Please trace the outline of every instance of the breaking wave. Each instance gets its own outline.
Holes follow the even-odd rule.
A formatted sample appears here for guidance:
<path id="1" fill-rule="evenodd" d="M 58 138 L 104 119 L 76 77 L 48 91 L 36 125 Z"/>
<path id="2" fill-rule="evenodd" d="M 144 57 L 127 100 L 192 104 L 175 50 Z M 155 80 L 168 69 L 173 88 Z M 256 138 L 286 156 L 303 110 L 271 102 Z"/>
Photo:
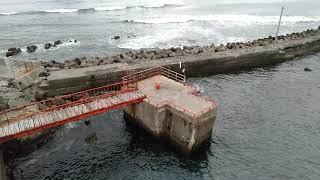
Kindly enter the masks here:
<path id="1" fill-rule="evenodd" d="M 182 23 L 195 21 L 220 22 L 231 22 L 237 24 L 239 23 L 244 24 L 250 24 L 254 23 L 261 24 L 273 24 L 279 20 L 279 16 L 267 16 L 245 15 L 223 15 L 225 14 L 218 15 L 214 15 L 210 14 L 212 15 L 195 16 L 189 15 L 175 15 L 158 17 L 154 17 L 143 19 L 137 19 L 125 20 L 122 22 L 133 23 L 155 24 L 176 23 Z M 320 16 L 284 16 L 282 22 L 285 23 L 308 22 L 313 22 L 320 21 Z"/>
<path id="2" fill-rule="evenodd" d="M 56 13 L 62 13 L 66 14 L 75 13 L 87 12 L 104 11 L 111 11 L 124 10 L 136 8 L 147 9 L 156 9 L 161 8 L 180 7 L 185 5 L 177 4 L 163 4 L 161 5 L 152 5 L 132 6 L 110 6 L 100 7 L 81 9 L 64 9 L 66 8 L 58 9 L 54 9 L 44 10 L 34 11 L 14 12 L 6 12 L 0 13 L 0 16 L 21 15 L 36 14 Z"/>

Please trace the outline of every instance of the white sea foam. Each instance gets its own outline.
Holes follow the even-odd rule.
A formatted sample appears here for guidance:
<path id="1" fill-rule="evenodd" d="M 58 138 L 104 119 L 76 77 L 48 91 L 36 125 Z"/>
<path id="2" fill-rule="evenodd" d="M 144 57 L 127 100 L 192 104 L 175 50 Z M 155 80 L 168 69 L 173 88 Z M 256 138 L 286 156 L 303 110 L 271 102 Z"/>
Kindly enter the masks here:
<path id="1" fill-rule="evenodd" d="M 4 13 L 0 13 L 0 15 L 5 15 L 5 16 L 17 14 L 19 12 L 2 12 Z"/>
<path id="2" fill-rule="evenodd" d="M 80 9 L 52 9 L 50 10 L 43 10 L 44 12 L 53 13 L 71 13 L 76 12 Z"/>
<path id="3" fill-rule="evenodd" d="M 128 9 L 133 8 L 157 8 L 175 6 L 183 6 L 183 4 L 179 3 L 172 3 L 168 2 L 168 3 L 150 3 L 138 5 L 128 6 L 124 5 L 108 6 L 94 7 L 90 7 L 82 9 L 78 9 L 72 8 L 73 9 L 63 8 L 51 9 L 47 9 L 36 11 L 31 11 L 11 12 L 1 12 L 0 15 L 5 16 L 20 14 L 27 14 L 46 13 L 72 13 L 84 11 L 88 10 L 99 11 L 112 11 Z"/>
<path id="4" fill-rule="evenodd" d="M 154 24 L 177 23 L 181 23 L 193 21 L 203 21 L 219 23 L 234 23 L 235 25 L 239 25 L 244 24 L 242 25 L 255 24 L 273 24 L 277 22 L 278 22 L 279 17 L 277 16 L 267 16 L 245 15 L 227 15 L 223 14 L 215 15 L 211 14 L 209 15 L 200 15 L 196 16 L 192 15 L 172 15 L 157 17 L 153 17 L 142 19 L 136 19 L 128 20 L 128 22 L 143 23 L 150 24 Z M 283 23 L 308 22 L 311 22 L 320 21 L 320 16 L 284 16 L 282 20 Z"/>
<path id="5" fill-rule="evenodd" d="M 93 8 L 97 11 L 107 11 L 120 10 L 125 9 L 128 7 L 126 6 L 111 6 L 109 7 L 99 7 Z"/>
<path id="6" fill-rule="evenodd" d="M 128 39 L 123 42 L 118 43 L 120 44 L 116 44 L 118 47 L 123 48 L 136 49 L 145 48 L 162 47 L 156 44 L 158 43 L 161 42 L 166 42 L 163 47 L 170 46 L 175 46 L 174 44 L 170 44 L 173 40 L 178 38 L 182 38 L 184 34 L 184 30 L 182 29 L 164 29 L 164 30 L 156 32 L 156 33 L 138 37 L 133 39 Z"/>

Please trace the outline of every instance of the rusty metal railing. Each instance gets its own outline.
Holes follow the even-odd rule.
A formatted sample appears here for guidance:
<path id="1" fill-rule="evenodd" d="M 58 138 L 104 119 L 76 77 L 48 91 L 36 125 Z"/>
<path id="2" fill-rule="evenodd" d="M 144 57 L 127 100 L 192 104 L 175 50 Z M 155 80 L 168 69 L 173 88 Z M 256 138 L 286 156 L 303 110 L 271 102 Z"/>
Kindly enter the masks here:
<path id="1" fill-rule="evenodd" d="M 151 68 L 134 73 L 126 76 L 122 77 L 122 79 L 124 82 L 129 81 L 140 81 L 157 75 L 161 75 L 173 80 L 180 83 L 185 84 L 186 80 L 186 79 L 185 75 L 179 73 L 171 70 L 167 68 L 163 67 L 153 67 L 155 68 Z"/>
<path id="2" fill-rule="evenodd" d="M 130 82 L 122 82 L 100 87 L 87 90 L 79 92 L 66 95 L 58 96 L 45 100 L 28 104 L 26 105 L 13 108 L 0 112 L 0 125 L 14 121 L 27 118 L 37 113 L 41 112 L 50 111 L 55 109 L 69 106 L 73 104 L 82 103 L 98 98 L 112 96 L 123 93 L 131 91 L 137 90 L 137 82 Z"/>
<path id="3" fill-rule="evenodd" d="M 32 103 L 24 106 L 17 107 L 0 112 L 0 143 L 11 139 L 18 138 L 37 132 L 70 122 L 77 121 L 90 116 L 126 106 L 132 103 L 142 102 L 146 95 L 141 94 L 137 89 L 137 82 L 121 82 L 114 84 L 96 88 L 71 94 L 60 96 L 37 102 Z"/>

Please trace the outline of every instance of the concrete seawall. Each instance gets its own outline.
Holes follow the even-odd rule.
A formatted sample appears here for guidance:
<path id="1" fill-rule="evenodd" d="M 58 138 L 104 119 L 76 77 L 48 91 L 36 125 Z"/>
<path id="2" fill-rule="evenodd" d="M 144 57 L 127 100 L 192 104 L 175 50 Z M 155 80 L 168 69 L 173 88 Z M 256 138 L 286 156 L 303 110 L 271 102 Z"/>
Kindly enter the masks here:
<path id="1" fill-rule="evenodd" d="M 281 42 L 276 45 L 256 46 L 242 49 L 230 50 L 212 53 L 206 53 L 195 55 L 184 56 L 168 58 L 147 60 L 134 63 L 120 63 L 96 66 L 74 69 L 63 70 L 50 72 L 51 74 L 48 78 L 39 85 L 40 92 L 46 96 L 53 96 L 70 93 L 120 81 L 121 77 L 129 73 L 130 73 L 152 67 L 161 66 L 165 66 L 177 71 L 179 67 L 179 62 L 181 62 L 186 69 L 186 73 L 187 77 L 203 76 L 248 69 L 276 64 L 302 56 L 305 56 L 320 51 L 320 34 L 308 37 L 301 39 Z"/>

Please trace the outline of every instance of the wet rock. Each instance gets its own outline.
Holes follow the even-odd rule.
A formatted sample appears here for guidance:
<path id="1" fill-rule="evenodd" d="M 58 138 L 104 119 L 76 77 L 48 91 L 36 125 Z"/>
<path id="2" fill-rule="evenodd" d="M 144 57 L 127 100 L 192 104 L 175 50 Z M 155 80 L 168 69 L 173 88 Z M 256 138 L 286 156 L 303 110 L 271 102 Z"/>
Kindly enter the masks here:
<path id="1" fill-rule="evenodd" d="M 55 41 L 53 45 L 55 47 L 62 44 L 63 43 L 59 40 L 57 41 Z"/>
<path id="2" fill-rule="evenodd" d="M 132 57 L 133 60 L 137 59 L 137 54 L 133 54 Z"/>
<path id="3" fill-rule="evenodd" d="M 175 54 L 177 53 L 173 52 L 169 54 L 169 57 L 175 57 L 177 55 Z"/>
<path id="4" fill-rule="evenodd" d="M 21 53 L 21 49 L 19 48 L 9 48 L 7 52 L 6 53 L 6 57 L 8 57 L 16 55 L 20 53 Z"/>
<path id="5" fill-rule="evenodd" d="M 117 35 L 118 36 L 115 36 L 111 39 L 119 40 L 121 37 Z"/>
<path id="6" fill-rule="evenodd" d="M 77 62 L 72 61 L 68 63 L 65 63 L 64 67 L 71 68 L 77 65 L 81 65 L 76 63 Z"/>
<path id="7" fill-rule="evenodd" d="M 161 52 L 160 57 L 163 58 L 167 58 L 169 55 L 167 53 L 163 52 Z"/>
<path id="8" fill-rule="evenodd" d="M 46 77 L 50 75 L 50 73 L 46 72 L 41 72 L 39 75 L 39 77 Z"/>
<path id="9" fill-rule="evenodd" d="M 46 66 L 49 67 L 58 67 L 63 68 L 64 66 L 64 64 L 59 62 L 57 62 L 53 60 L 52 60 L 48 62 Z"/>
<path id="10" fill-rule="evenodd" d="M 200 48 L 196 47 L 194 47 L 191 51 L 192 54 L 196 54 L 200 53 Z"/>
<path id="11" fill-rule="evenodd" d="M 88 126 L 92 123 L 88 120 L 83 121 L 86 123 L 84 124 Z"/>
<path id="12" fill-rule="evenodd" d="M 75 58 L 74 61 L 77 65 L 81 65 L 81 61 L 80 58 Z"/>
<path id="13" fill-rule="evenodd" d="M 85 138 L 85 142 L 89 144 L 96 144 L 98 140 L 98 138 L 95 132 L 90 134 Z"/>
<path id="14" fill-rule="evenodd" d="M 123 59 L 128 60 L 132 60 L 132 57 L 128 56 L 130 55 L 124 54 L 120 54 L 120 57 Z"/>
<path id="15" fill-rule="evenodd" d="M 30 53 L 35 52 L 36 51 L 38 47 L 34 45 L 29 46 L 27 48 L 27 52 Z"/>
<path id="16" fill-rule="evenodd" d="M 53 45 L 50 43 L 46 43 L 45 45 L 45 49 L 50 49 Z"/>
<path id="17" fill-rule="evenodd" d="M 154 56 L 153 52 L 152 54 L 144 53 L 143 52 L 143 57 L 146 59 L 152 59 L 153 55 Z"/>
<path id="18" fill-rule="evenodd" d="M 143 57 L 141 53 L 137 53 L 137 55 L 136 53 L 137 59 L 142 59 Z"/>
<path id="19" fill-rule="evenodd" d="M 225 50 L 227 50 L 225 46 L 220 46 L 215 48 L 215 52 L 227 51 Z"/>
<path id="20" fill-rule="evenodd" d="M 111 62 L 114 63 L 119 63 L 122 62 L 118 59 L 115 59 Z"/>
<path id="21" fill-rule="evenodd" d="M 152 58 L 156 59 L 160 59 L 161 57 L 161 55 L 156 55 Z"/>
<path id="22" fill-rule="evenodd" d="M 313 71 L 312 70 L 308 68 L 304 68 L 304 71 L 309 72 Z"/>
<path id="23" fill-rule="evenodd" d="M 9 105 L 8 102 L 9 104 L 9 99 L 8 99 L 4 97 L 0 96 L 0 111 L 5 111 L 3 110 L 9 109 Z"/>

